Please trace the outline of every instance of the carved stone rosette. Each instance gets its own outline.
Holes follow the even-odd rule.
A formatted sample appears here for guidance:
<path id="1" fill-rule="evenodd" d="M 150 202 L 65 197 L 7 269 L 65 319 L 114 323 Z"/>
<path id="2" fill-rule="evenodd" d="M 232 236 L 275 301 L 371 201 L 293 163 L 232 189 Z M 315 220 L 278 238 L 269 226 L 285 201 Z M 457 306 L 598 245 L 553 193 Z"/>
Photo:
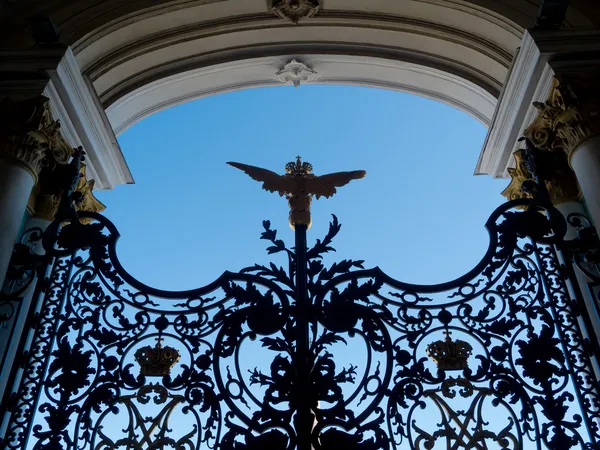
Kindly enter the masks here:
<path id="1" fill-rule="evenodd" d="M 299 87 L 301 83 L 307 83 L 315 80 L 317 76 L 317 72 L 305 64 L 294 59 L 286 64 L 275 74 L 280 82 L 285 84 L 292 83 L 295 87 Z"/>
<path id="2" fill-rule="evenodd" d="M 583 87 L 584 83 L 572 82 L 567 83 L 554 78 L 550 94 L 547 101 L 543 103 L 535 102 L 534 106 L 538 109 L 539 113 L 537 117 L 525 131 L 525 136 L 538 148 L 544 150 L 563 150 L 570 157 L 583 141 L 600 134 L 600 112 L 598 97 Z"/>
<path id="3" fill-rule="evenodd" d="M 9 99 L 0 99 L 0 157 L 11 160 L 28 170 L 36 180 L 43 166 L 49 163 L 66 163 L 73 150 L 60 134 L 60 125 L 57 121 L 53 120 L 48 107 L 48 98 L 39 96 L 25 101 L 15 102 Z"/>
<path id="4" fill-rule="evenodd" d="M 319 11 L 322 6 L 322 0 L 271 0 L 269 10 L 275 15 L 280 18 L 290 20 L 293 24 L 297 24 L 301 20 L 315 16 Z"/>
<path id="5" fill-rule="evenodd" d="M 537 157 L 537 170 L 544 181 L 547 190 L 551 201 L 553 205 L 557 205 L 570 202 L 577 201 L 580 196 L 580 189 L 574 173 L 568 164 L 567 158 L 565 154 L 561 152 L 540 152 Z M 518 150 L 513 154 L 515 161 L 515 168 L 509 168 L 508 171 L 511 178 L 510 184 L 501 194 L 509 200 L 514 200 L 524 198 L 529 198 L 532 196 L 526 193 L 522 190 L 522 186 L 525 181 L 533 180 L 533 176 L 529 171 L 525 163 L 523 150 Z"/>

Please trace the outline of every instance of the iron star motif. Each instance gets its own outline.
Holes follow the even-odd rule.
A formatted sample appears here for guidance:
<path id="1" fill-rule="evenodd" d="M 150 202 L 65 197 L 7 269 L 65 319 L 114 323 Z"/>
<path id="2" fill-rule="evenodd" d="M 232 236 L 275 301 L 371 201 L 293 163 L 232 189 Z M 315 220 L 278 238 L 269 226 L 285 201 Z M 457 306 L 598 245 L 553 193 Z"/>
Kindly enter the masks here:
<path id="1" fill-rule="evenodd" d="M 337 192 L 337 188 L 345 185 L 355 179 L 360 179 L 366 177 L 366 171 L 362 170 L 333 173 L 321 176 L 317 176 L 312 173 L 313 168 L 310 163 L 301 161 L 301 157 L 297 156 L 296 161 L 288 162 L 285 167 L 286 175 L 280 175 L 272 171 L 262 168 L 235 162 L 226 163 L 243 171 L 256 181 L 263 182 L 262 189 L 271 192 L 276 192 L 287 199 L 290 207 L 289 222 L 292 229 L 299 224 L 303 224 L 310 228 L 312 221 L 310 211 L 313 195 L 317 198 L 323 197 L 327 198 L 331 197 Z"/>

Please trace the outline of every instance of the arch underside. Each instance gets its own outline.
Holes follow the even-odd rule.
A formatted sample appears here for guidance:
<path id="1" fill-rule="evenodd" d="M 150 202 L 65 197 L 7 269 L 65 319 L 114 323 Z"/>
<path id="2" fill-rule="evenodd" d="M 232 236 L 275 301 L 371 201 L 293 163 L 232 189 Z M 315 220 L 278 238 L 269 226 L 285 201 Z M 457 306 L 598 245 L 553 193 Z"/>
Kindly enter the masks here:
<path id="1" fill-rule="evenodd" d="M 309 83 L 367 86 L 408 92 L 441 101 L 461 109 L 485 124 L 489 124 L 513 58 L 522 37 L 523 28 L 505 16 L 469 2 L 454 0 L 401 0 L 394 2 L 379 0 L 326 0 L 322 10 L 314 18 L 302 20 L 298 26 L 269 14 L 265 0 L 230 0 L 211 2 L 174 2 L 123 16 L 99 27 L 73 44 L 72 48 L 82 72 L 93 85 L 117 135 L 148 115 L 176 104 L 209 95 L 246 88 L 282 85 L 276 74 L 290 61 L 298 60 L 316 73 Z"/>
<path id="2" fill-rule="evenodd" d="M 281 86 L 282 82 L 275 74 L 290 61 L 299 61 L 316 72 L 315 79 L 304 84 L 323 84 L 365 86 L 406 92 L 443 102 L 466 112 L 484 124 L 488 125 L 495 109 L 496 99 L 492 94 L 457 76 L 432 68 L 416 64 L 379 58 L 344 55 L 332 55 L 297 54 L 290 56 L 263 57 L 216 65 L 189 71 L 157 80 L 133 91 L 108 106 L 107 115 L 117 135 L 149 115 L 172 106 L 203 97 L 250 88 Z"/>

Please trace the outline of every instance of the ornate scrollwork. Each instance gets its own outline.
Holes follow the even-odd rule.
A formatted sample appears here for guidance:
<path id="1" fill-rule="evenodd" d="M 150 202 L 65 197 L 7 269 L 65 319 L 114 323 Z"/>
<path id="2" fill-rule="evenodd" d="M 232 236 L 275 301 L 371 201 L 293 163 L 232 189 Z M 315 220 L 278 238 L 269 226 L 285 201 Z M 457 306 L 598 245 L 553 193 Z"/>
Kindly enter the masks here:
<path id="1" fill-rule="evenodd" d="M 438 369 L 447 371 L 458 370 L 464 370 L 468 368 L 468 361 L 473 349 L 469 343 L 461 340 L 454 341 L 450 336 L 451 332 L 446 332 L 446 339 L 433 342 L 427 346 L 427 355 L 436 362 Z"/>
<path id="2" fill-rule="evenodd" d="M 266 220 L 261 238 L 270 243 L 266 251 L 283 259 L 283 264 L 256 265 L 235 273 L 227 272 L 206 287 L 178 292 L 157 290 L 138 282 L 121 267 L 116 250 L 118 232 L 112 223 L 96 213 L 81 213 L 90 223 L 75 221 L 51 224 L 44 237 L 45 249 L 55 260 L 40 305 L 39 321 L 29 341 L 35 351 L 24 354 L 22 377 L 11 408 L 4 448 L 20 449 L 29 433 L 32 448 L 167 448 L 241 450 L 273 449 L 358 450 L 461 448 L 591 450 L 600 439 L 600 399 L 592 365 L 556 253 L 565 226 L 556 210 L 532 205 L 524 212 L 516 209 L 527 201 L 518 200 L 499 207 L 487 222 L 491 245 L 480 263 L 460 279 L 434 286 L 420 286 L 397 281 L 376 268 L 365 269 L 361 260 L 342 260 L 327 266 L 324 261 L 341 226 L 334 216 L 327 235 L 304 253 L 288 248 Z M 306 298 L 298 297 L 301 256 L 306 256 Z"/>
<path id="3" fill-rule="evenodd" d="M 47 173 L 42 174 L 42 180 L 34 189 L 32 195 L 31 208 L 35 217 L 50 221 L 54 220 L 56 215 L 59 210 L 65 191 L 69 189 L 65 184 L 64 180 L 66 179 L 68 183 L 72 182 L 71 177 L 68 173 L 70 169 L 68 165 L 62 165 L 57 167 Z M 95 180 L 88 180 L 86 173 L 86 164 L 81 164 L 74 188 L 74 195 L 76 199 L 74 206 L 77 211 L 92 212 L 101 212 L 105 210 L 106 206 L 99 201 L 93 194 L 93 189 L 95 184 Z"/>
<path id="4" fill-rule="evenodd" d="M 276 16 L 282 19 L 290 20 L 295 26 L 300 20 L 310 18 L 316 15 L 322 7 L 322 0 L 270 0 L 270 11 Z"/>
<path id="5" fill-rule="evenodd" d="M 287 63 L 279 70 L 275 74 L 278 80 L 283 83 L 292 83 L 294 87 L 298 87 L 303 83 L 314 81 L 318 75 L 316 71 L 299 61 L 293 59 Z"/>
<path id="6" fill-rule="evenodd" d="M 588 91 L 587 95 L 577 94 L 578 83 L 561 81 L 554 77 L 551 90 L 548 99 L 543 103 L 535 101 L 534 105 L 538 110 L 538 115 L 531 125 L 525 130 L 525 136 L 532 141 L 535 146 L 545 150 L 562 150 L 570 157 L 572 153 L 583 141 L 600 133 L 600 112 L 598 100 L 595 94 Z M 594 79 L 589 81 L 596 83 Z"/>
<path id="7" fill-rule="evenodd" d="M 537 152 L 536 157 L 537 168 L 536 169 L 537 174 L 543 181 L 549 196 L 549 198 L 553 205 L 577 201 L 580 195 L 580 190 L 574 173 L 568 164 L 566 155 L 562 152 L 549 152 Z M 509 200 L 514 200 L 524 198 L 532 198 L 532 193 L 524 189 L 524 183 L 532 182 L 535 178 L 527 166 L 524 155 L 524 150 L 517 150 L 513 155 L 515 162 L 515 168 L 509 168 L 508 170 L 511 180 L 507 187 L 501 194 Z"/>
<path id="8" fill-rule="evenodd" d="M 5 98 L 0 101 L 0 156 L 11 160 L 22 165 L 33 175 L 36 180 L 43 166 L 56 163 L 65 164 L 72 152 L 70 145 L 65 141 L 60 132 L 60 124 L 52 118 L 49 108 L 48 99 L 42 95 L 29 100 L 17 102 Z"/>

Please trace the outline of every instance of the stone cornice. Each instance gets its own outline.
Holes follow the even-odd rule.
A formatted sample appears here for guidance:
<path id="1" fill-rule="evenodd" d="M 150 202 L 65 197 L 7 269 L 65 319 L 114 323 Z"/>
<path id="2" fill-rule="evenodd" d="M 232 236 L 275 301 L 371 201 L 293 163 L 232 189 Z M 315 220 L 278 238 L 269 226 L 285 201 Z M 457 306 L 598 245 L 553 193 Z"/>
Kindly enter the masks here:
<path id="1" fill-rule="evenodd" d="M 146 21 L 150 22 L 160 15 L 169 23 L 176 24 L 187 23 L 184 17 L 204 17 L 208 20 L 235 21 L 244 21 L 253 17 L 273 18 L 268 10 L 269 0 L 253 0 L 236 6 L 229 0 L 174 0 L 161 4 L 155 2 L 128 14 L 115 14 L 109 0 L 99 3 L 97 8 L 104 8 L 98 21 L 104 19 L 104 23 L 95 23 L 89 19 L 83 22 L 79 21 L 71 14 L 63 20 L 57 19 L 61 33 L 73 47 L 76 54 L 83 48 L 94 44 L 97 40 L 128 26 Z M 421 12 L 426 10 L 438 13 L 442 11 L 456 16 L 460 14 L 472 16 L 474 20 L 484 20 L 492 26 L 502 28 L 520 38 L 524 29 L 534 23 L 537 7 L 525 4 L 522 11 L 514 7 L 507 8 L 496 0 L 478 0 L 474 2 L 449 0 L 432 0 L 381 2 L 374 6 L 372 0 L 354 0 L 345 2 L 339 1 L 332 2 L 322 1 L 324 7 L 319 10 L 318 19 L 331 15 L 347 13 L 365 16 L 376 12 L 393 17 L 403 16 L 414 17 L 422 16 Z M 520 24 L 515 23 L 515 17 L 508 13 L 516 13 L 525 20 Z M 79 33 L 74 30 L 83 26 L 91 29 Z M 94 9 L 89 7 L 83 14 L 92 14 Z M 440 13 L 437 19 L 432 22 L 441 22 Z M 78 35 L 75 41 L 68 36 Z M 497 5 L 502 11 L 495 11 Z M 112 19 L 105 20 L 112 15 Z M 481 3 L 487 2 L 488 6 Z"/>
<path id="2" fill-rule="evenodd" d="M 103 109 L 99 102 L 93 89 L 82 76 L 78 65 L 71 51 L 67 50 L 64 57 L 44 92 L 50 100 L 50 107 L 53 113 L 61 122 L 64 136 L 73 147 L 83 146 L 87 153 L 88 171 L 90 178 L 94 179 L 99 189 L 111 189 L 120 184 L 133 183 L 133 179 L 123 156 L 115 135 Z"/>
<path id="3" fill-rule="evenodd" d="M 530 32 L 536 42 L 540 52 L 551 55 L 564 54 L 571 55 L 574 53 L 587 53 L 600 51 L 600 29 L 590 28 L 582 29 L 562 29 L 558 31 L 554 30 L 534 29 L 530 30 Z"/>
<path id="4" fill-rule="evenodd" d="M 176 28 L 149 34 L 142 39 L 111 49 L 110 53 L 97 57 L 88 63 L 88 58 L 78 55 L 84 49 L 78 46 L 75 51 L 78 59 L 82 59 L 82 69 L 92 82 L 124 62 L 148 53 L 190 41 L 242 32 L 264 31 L 268 33 L 273 30 L 289 28 L 290 25 L 280 21 L 266 13 L 237 17 L 231 17 L 187 25 Z M 329 28 L 353 28 L 369 30 L 404 32 L 444 40 L 479 52 L 498 63 L 508 67 L 511 63 L 513 56 L 508 50 L 485 38 L 458 28 L 408 17 L 395 16 L 369 12 L 327 11 L 321 13 L 319 19 L 310 20 L 302 27 Z M 337 44 L 342 44 L 338 39 Z"/>
<path id="5" fill-rule="evenodd" d="M 64 54 L 66 47 L 57 45 L 45 47 L 17 50 L 0 49 L 0 97 L 9 97 L 15 100 L 28 99 L 40 95 L 54 72 Z"/>
<path id="6" fill-rule="evenodd" d="M 533 105 L 534 101 L 546 98 L 551 86 L 553 72 L 548 65 L 548 56 L 541 54 L 531 34 L 526 32 L 502 92 L 491 124 L 475 170 L 475 174 L 489 174 L 497 178 L 507 177 L 507 166 L 513 153 L 517 150 L 519 145 L 518 140 L 523 134 L 525 127 L 536 117 L 537 111 Z"/>

